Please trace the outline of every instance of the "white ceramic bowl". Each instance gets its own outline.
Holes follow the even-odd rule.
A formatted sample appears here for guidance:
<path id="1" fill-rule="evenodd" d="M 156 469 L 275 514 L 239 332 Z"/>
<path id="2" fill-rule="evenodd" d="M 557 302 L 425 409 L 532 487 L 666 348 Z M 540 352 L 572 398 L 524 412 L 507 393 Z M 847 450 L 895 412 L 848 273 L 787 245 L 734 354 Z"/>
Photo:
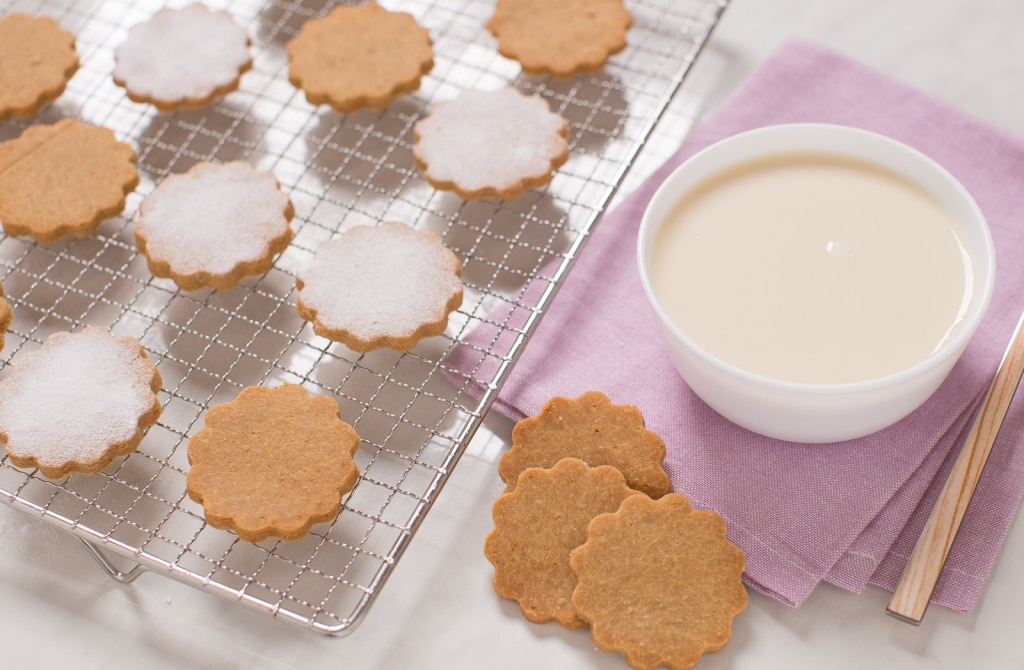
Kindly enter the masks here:
<path id="1" fill-rule="evenodd" d="M 890 426 L 916 409 L 937 389 L 961 355 L 988 307 L 995 279 L 995 251 L 984 215 L 964 187 L 940 165 L 920 152 L 890 138 L 859 129 L 825 124 L 789 124 L 765 127 L 727 138 L 699 152 L 678 167 L 660 186 L 647 207 L 640 228 L 637 251 L 640 279 L 676 368 L 691 389 L 716 411 L 735 423 L 760 434 L 791 441 L 817 443 L 859 438 Z M 649 268 L 657 232 L 680 199 L 707 177 L 736 163 L 763 156 L 800 151 L 825 152 L 866 160 L 903 175 L 932 193 L 951 213 L 961 227 L 962 241 L 972 259 L 973 293 L 957 331 L 926 359 L 897 372 L 869 380 L 843 383 L 802 383 L 771 378 L 740 368 L 703 350 L 667 316 L 652 287 Z"/>

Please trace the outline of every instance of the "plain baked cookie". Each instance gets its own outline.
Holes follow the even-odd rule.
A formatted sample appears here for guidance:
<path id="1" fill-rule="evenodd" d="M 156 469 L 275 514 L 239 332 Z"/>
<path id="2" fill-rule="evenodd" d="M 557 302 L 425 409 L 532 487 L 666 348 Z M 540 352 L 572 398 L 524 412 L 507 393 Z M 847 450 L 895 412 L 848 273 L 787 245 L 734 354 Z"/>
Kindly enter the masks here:
<path id="1" fill-rule="evenodd" d="M 592 390 L 575 399 L 556 397 L 550 399 L 536 416 L 524 418 L 513 427 L 512 446 L 499 460 L 499 474 L 506 484 L 513 485 L 521 472 L 529 467 L 550 467 L 566 456 L 579 458 L 591 466 L 612 465 L 621 471 L 630 487 L 657 499 L 671 490 L 671 481 L 661 465 L 667 451 L 664 442 L 655 432 L 646 429 L 643 417 L 638 408 L 624 404 L 613 404 L 605 394 Z"/>
<path id="2" fill-rule="evenodd" d="M 239 87 L 241 75 L 252 66 L 248 35 L 227 12 L 211 10 L 200 4 L 194 4 L 179 9 L 163 8 L 148 20 L 131 27 L 125 40 L 115 49 L 113 78 L 116 84 L 124 88 L 132 101 L 143 103 L 151 103 L 163 112 L 183 108 L 202 108 Z"/>
<path id="3" fill-rule="evenodd" d="M 330 397 L 310 395 L 302 386 L 287 384 L 276 388 L 246 387 L 233 401 L 211 407 L 207 413 L 204 426 L 188 443 L 188 458 L 191 466 L 185 480 L 189 496 L 203 506 L 206 519 L 211 526 L 232 530 L 243 540 L 257 542 L 273 537 L 285 540 L 296 540 L 306 535 L 314 524 L 328 521 L 340 514 L 342 497 L 354 487 L 359 473 L 353 458 L 361 440 L 352 427 L 340 419 L 338 403 Z"/>
<path id="4" fill-rule="evenodd" d="M 610 56 L 626 48 L 626 34 L 632 23 L 631 13 L 624 7 L 623 0 L 497 0 L 495 11 L 486 26 L 498 41 L 498 50 L 503 56 L 519 61 L 525 73 L 533 75 L 549 75 L 559 78 L 566 78 L 581 72 L 601 70 Z"/>
<path id="5" fill-rule="evenodd" d="M 414 158 L 430 184 L 440 190 L 454 191 L 464 199 L 493 198 L 513 199 L 529 188 L 542 186 L 551 181 L 553 171 L 567 160 L 569 153 L 567 120 L 552 111 L 540 96 L 526 96 L 510 86 L 496 91 L 465 91 L 456 98 L 436 103 L 427 116 L 415 124 Z"/>
<path id="6" fill-rule="evenodd" d="M 50 243 L 67 236 L 83 237 L 94 232 L 103 221 L 120 213 L 125 207 L 126 195 L 132 192 L 139 182 L 134 148 L 118 141 L 111 130 L 65 118 L 53 125 L 32 125 L 18 137 L 0 144 L 0 222 L 7 234 L 14 236 L 28 235 L 43 243 Z"/>
<path id="7" fill-rule="evenodd" d="M 495 568 L 493 583 L 499 596 L 518 602 L 525 617 L 536 624 L 554 620 L 568 628 L 579 628 L 585 625 L 570 602 L 577 580 L 569 565 L 570 552 L 586 541 L 588 524 L 598 514 L 616 511 L 626 497 L 640 494 L 628 487 L 621 473 L 611 466 L 589 467 L 578 459 L 565 458 L 549 469 L 529 468 L 521 472 L 514 490 L 501 494 L 492 507 L 494 528 L 485 540 L 484 553 Z"/>
<path id="8" fill-rule="evenodd" d="M 0 438 L 6 445 L 8 459 L 17 467 L 39 469 L 46 477 L 57 479 L 74 472 L 90 474 L 103 470 L 117 458 L 131 453 L 141 441 L 145 430 L 156 421 L 162 409 L 157 395 L 163 383 L 156 367 L 146 355 L 138 341 L 129 337 L 115 337 L 103 329 L 87 327 L 75 333 L 59 332 L 49 336 L 40 348 L 20 354 L 13 362 L 13 373 L 0 382 Z"/>
<path id="9" fill-rule="evenodd" d="M 685 496 L 674 492 L 654 501 L 646 496 L 629 496 L 615 512 L 598 515 L 589 524 L 586 541 L 570 553 L 570 565 L 578 580 L 570 601 L 580 616 L 590 624 L 592 640 L 603 651 L 621 652 L 631 668 L 647 670 L 663 665 L 676 670 L 692 668 L 704 653 L 722 649 L 731 637 L 733 619 L 745 608 L 749 598 L 741 579 L 745 566 L 744 552 L 727 539 L 724 519 L 711 510 L 695 511 Z"/>
<path id="10" fill-rule="evenodd" d="M 142 201 L 135 231 L 137 246 L 147 259 L 150 270 L 155 276 L 173 279 L 184 290 L 195 290 L 206 287 L 221 290 L 235 287 L 243 277 L 259 275 L 270 269 L 274 257 L 286 248 L 293 236 L 289 223 L 295 213 L 289 197 L 281 191 L 274 174 L 258 171 L 246 162 L 238 161 L 224 164 L 204 162 L 195 165 L 183 174 L 169 176 Z"/>
<path id="11" fill-rule="evenodd" d="M 397 98 L 419 88 L 421 78 L 433 68 L 433 52 L 429 33 L 410 13 L 389 11 L 372 2 L 362 5 L 344 5 L 336 7 L 323 17 L 311 19 L 304 23 L 299 33 L 286 47 L 290 60 L 289 77 L 293 85 L 302 90 L 311 104 L 329 104 L 340 113 L 349 113 L 362 109 L 382 109 Z"/>
<path id="12" fill-rule="evenodd" d="M 315 333 L 330 340 L 341 342 L 356 352 L 364 352 L 384 347 L 404 351 L 411 349 L 423 338 L 441 334 L 446 328 L 449 314 L 461 305 L 463 294 L 460 261 L 443 243 L 439 235 L 431 230 L 417 230 L 399 222 L 385 222 L 377 226 L 357 226 L 317 247 L 312 263 L 297 274 L 298 297 L 297 310 L 302 319 L 312 322 Z"/>
<path id="13" fill-rule="evenodd" d="M 21 13 L 12 13 L 0 18 L 0 123 L 9 118 L 24 118 L 34 115 L 48 102 L 57 99 L 63 92 L 67 82 L 78 68 L 79 60 L 75 47 L 75 37 L 50 17 L 34 17 Z"/>

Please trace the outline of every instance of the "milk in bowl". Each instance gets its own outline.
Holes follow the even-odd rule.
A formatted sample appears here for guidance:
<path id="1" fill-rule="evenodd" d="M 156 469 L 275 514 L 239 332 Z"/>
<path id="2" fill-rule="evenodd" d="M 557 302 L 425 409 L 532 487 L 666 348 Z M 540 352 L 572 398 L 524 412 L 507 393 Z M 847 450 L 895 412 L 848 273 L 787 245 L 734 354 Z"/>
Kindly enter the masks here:
<path id="1" fill-rule="evenodd" d="M 692 390 L 726 418 L 764 435 L 801 442 L 829 442 L 857 438 L 891 425 L 918 407 L 940 385 L 965 348 L 987 309 L 995 277 L 995 250 L 981 210 L 960 183 L 934 160 L 902 143 L 868 131 L 824 124 L 790 124 L 759 129 L 728 138 L 694 155 L 670 175 L 654 195 L 644 215 L 637 245 L 641 282 L 675 366 Z"/>

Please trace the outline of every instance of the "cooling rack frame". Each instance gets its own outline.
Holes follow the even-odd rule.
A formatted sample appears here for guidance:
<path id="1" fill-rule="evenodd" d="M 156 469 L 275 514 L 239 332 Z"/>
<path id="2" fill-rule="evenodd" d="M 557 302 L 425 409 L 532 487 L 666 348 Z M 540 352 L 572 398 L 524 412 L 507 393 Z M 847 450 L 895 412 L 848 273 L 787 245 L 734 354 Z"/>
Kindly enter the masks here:
<path id="1" fill-rule="evenodd" d="M 517 64 L 500 56 L 485 25 L 494 3 L 465 0 L 407 0 L 380 4 L 412 13 L 432 34 L 436 64 L 417 91 L 380 110 L 345 115 L 311 104 L 289 83 L 284 46 L 306 20 L 327 13 L 334 2 L 303 0 L 210 0 L 208 7 L 227 10 L 250 33 L 254 62 L 237 91 L 203 109 L 166 113 L 132 101 L 112 82 L 113 50 L 131 26 L 151 16 L 161 2 L 0 0 L 0 15 L 13 11 L 52 16 L 76 36 L 81 65 L 64 94 L 33 118 L 0 122 L 0 142 L 14 138 L 30 125 L 72 118 L 108 127 L 138 150 L 141 181 L 122 215 L 106 221 L 95 235 L 46 244 L 0 234 L 0 278 L 16 314 L 0 357 L 2 378 L 21 353 L 39 347 L 50 333 L 93 325 L 138 338 L 161 372 L 163 413 L 136 451 L 97 475 L 74 475 L 55 481 L 15 467 L 0 453 L 0 501 L 80 539 L 111 577 L 126 584 L 145 572 L 162 574 L 320 633 L 341 636 L 352 631 L 385 583 L 475 432 L 569 269 L 718 22 L 729 0 L 645 0 L 625 3 L 635 16 L 627 47 L 603 71 L 562 81 L 523 75 Z M 250 544 L 205 524 L 201 508 L 185 494 L 186 447 L 210 406 L 231 400 L 244 386 L 288 383 L 336 398 L 344 419 L 360 432 L 360 479 L 334 522 L 317 525 L 303 541 Z M 444 335 L 426 340 L 410 352 L 356 353 L 316 336 L 295 312 L 295 275 L 320 243 L 355 225 L 375 224 L 390 218 L 437 231 L 462 260 L 466 297 Z M 134 246 L 133 225 L 141 201 L 165 177 L 204 161 L 245 160 L 274 173 L 295 204 L 294 239 L 269 272 L 228 291 L 181 291 L 169 280 L 154 278 Z M 511 200 L 466 201 L 428 186 L 411 159 L 412 127 L 433 102 L 450 98 L 463 89 L 506 86 L 541 96 L 570 122 L 571 157 L 548 186 Z M 469 371 L 446 363 L 455 348 L 468 346 L 480 363 Z M 466 336 L 480 326 L 500 334 L 488 345 L 466 345 Z M 521 319 L 494 321 L 490 315 L 511 309 Z"/>

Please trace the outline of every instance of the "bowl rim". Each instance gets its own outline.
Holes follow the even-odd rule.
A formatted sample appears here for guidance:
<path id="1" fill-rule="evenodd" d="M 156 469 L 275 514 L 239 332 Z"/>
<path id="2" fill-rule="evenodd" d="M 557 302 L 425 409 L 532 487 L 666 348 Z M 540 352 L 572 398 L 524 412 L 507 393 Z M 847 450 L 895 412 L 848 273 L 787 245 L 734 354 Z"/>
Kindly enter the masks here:
<path id="1" fill-rule="evenodd" d="M 994 291 L 996 264 L 996 254 L 991 232 L 983 212 L 966 187 L 941 164 L 922 151 L 882 133 L 842 124 L 814 122 L 797 122 L 768 125 L 739 132 L 713 142 L 694 153 L 673 169 L 661 182 L 645 206 L 638 230 L 636 246 L 636 264 L 644 294 L 662 327 L 667 329 L 705 362 L 735 378 L 767 388 L 792 392 L 836 395 L 865 392 L 894 386 L 911 380 L 933 369 L 951 357 L 958 357 L 974 334 L 986 313 Z M 678 175 L 692 170 L 695 162 L 726 147 L 769 134 L 803 132 L 853 136 L 900 151 L 932 172 L 948 186 L 955 197 L 965 205 L 978 229 L 981 239 L 980 249 L 969 249 L 975 264 L 986 269 L 981 285 L 975 284 L 963 325 L 935 351 L 911 366 L 879 377 L 849 382 L 822 383 L 793 381 L 771 377 L 744 369 L 709 352 L 694 341 L 668 317 L 652 287 L 649 275 L 647 251 L 653 248 L 653 238 L 663 220 L 656 221 L 652 211 L 665 198 L 680 199 L 683 193 L 671 193 Z M 892 170 L 899 171 L 862 153 L 853 154 L 832 148 L 822 148 L 821 151 L 856 157 Z M 787 151 L 778 150 L 756 153 L 740 158 L 737 162 Z M 720 171 L 724 165 L 696 180 L 695 185 Z M 904 175 L 934 195 L 934 191 L 908 175 Z M 975 258 L 975 251 L 982 251 L 982 258 Z M 815 151 L 811 148 L 800 148 L 795 151 Z"/>

